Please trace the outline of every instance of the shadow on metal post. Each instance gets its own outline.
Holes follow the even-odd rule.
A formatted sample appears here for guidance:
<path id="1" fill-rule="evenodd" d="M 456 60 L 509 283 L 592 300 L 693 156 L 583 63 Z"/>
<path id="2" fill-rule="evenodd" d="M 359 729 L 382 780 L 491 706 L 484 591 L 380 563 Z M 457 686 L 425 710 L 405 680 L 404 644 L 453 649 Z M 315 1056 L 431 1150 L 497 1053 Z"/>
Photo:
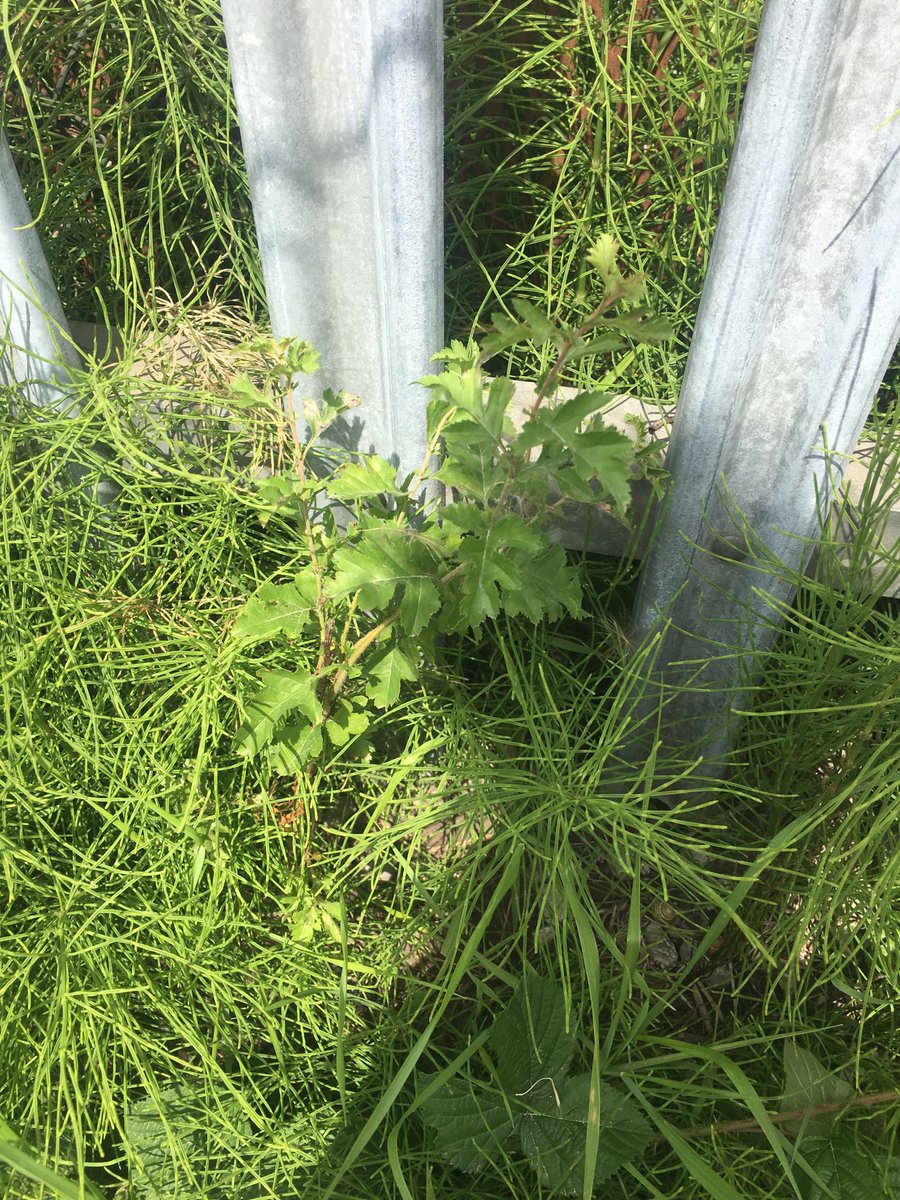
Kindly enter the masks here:
<path id="1" fill-rule="evenodd" d="M 780 606 L 789 600 L 817 533 L 819 514 L 858 439 L 900 332 L 900 119 L 896 118 L 896 63 L 900 55 L 900 27 L 892 7 L 875 0 L 768 0 L 763 18 L 667 459 L 672 483 L 667 507 L 644 565 L 632 623 L 635 645 L 656 637 L 659 649 L 645 680 L 644 710 L 659 705 L 658 733 L 663 754 L 679 755 L 692 746 L 710 777 L 722 773 L 737 727 L 741 696 L 778 632 Z M 641 733 L 628 754 L 646 753 L 648 734 Z M 759 569 L 759 563 L 784 565 L 783 573 Z"/>
<path id="2" fill-rule="evenodd" d="M 64 411 L 74 405 L 71 389 L 71 371 L 80 367 L 80 358 L 74 344 L 32 219 L 5 136 L 0 132 L 0 383 L 33 405 Z M 115 500 L 116 488 L 110 481 L 101 479 L 88 493 L 103 506 Z M 64 464 L 67 477 L 88 490 L 85 468 L 74 459 Z"/>

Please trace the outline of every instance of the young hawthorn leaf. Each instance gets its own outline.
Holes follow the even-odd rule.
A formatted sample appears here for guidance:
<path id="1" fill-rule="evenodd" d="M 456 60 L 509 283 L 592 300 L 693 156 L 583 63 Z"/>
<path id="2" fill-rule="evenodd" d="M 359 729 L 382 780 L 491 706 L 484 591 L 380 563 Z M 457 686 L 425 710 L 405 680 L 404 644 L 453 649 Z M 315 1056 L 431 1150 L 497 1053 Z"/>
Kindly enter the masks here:
<path id="1" fill-rule="evenodd" d="M 587 357 L 603 353 L 609 353 L 623 348 L 626 343 L 618 334 L 606 333 L 576 345 L 567 356 L 566 363 L 571 364 Z"/>
<path id="2" fill-rule="evenodd" d="M 887 1200 L 887 1196 L 873 1160 L 859 1151 L 850 1133 L 842 1133 L 836 1137 L 804 1139 L 800 1144 L 804 1157 L 823 1186 L 798 1166 L 795 1170 L 799 1183 L 802 1200 Z"/>
<path id="3" fill-rule="evenodd" d="M 349 463 L 342 465 L 326 484 L 326 489 L 329 496 L 344 501 L 360 500 L 386 494 L 396 496 L 403 494 L 396 484 L 396 468 L 379 456 L 371 455 L 356 463 Z"/>
<path id="4" fill-rule="evenodd" d="M 509 475 L 509 467 L 505 458 L 506 450 L 485 442 L 489 435 L 472 425 L 473 436 L 469 436 L 465 430 L 452 430 L 445 442 L 446 457 L 437 474 L 437 478 L 455 491 L 459 499 L 478 505 L 485 505 L 498 495 Z"/>
<path id="5" fill-rule="evenodd" d="M 819 1106 L 847 1102 L 856 1095 L 855 1089 L 820 1062 L 814 1054 L 790 1041 L 785 1041 L 783 1049 L 783 1058 L 785 1074 L 785 1089 L 780 1112 L 787 1112 L 803 1109 L 813 1109 Z M 785 1128 L 794 1133 L 802 1130 L 811 1134 L 827 1134 L 838 1113 L 811 1114 L 801 1120 L 785 1123 Z"/>
<path id="6" fill-rule="evenodd" d="M 530 328 L 533 339 L 540 343 L 552 342 L 560 347 L 565 341 L 565 335 L 543 312 L 530 302 L 522 298 L 513 298 L 512 303 L 513 307 L 519 316 Z"/>
<path id="7" fill-rule="evenodd" d="M 490 481 L 495 475 L 495 459 L 502 453 L 503 447 L 499 439 L 477 422 L 466 417 L 453 419 L 445 426 L 443 436 L 445 451 L 450 460 L 464 465 L 472 476 L 479 482 L 473 497 L 480 500 L 486 493 Z"/>
<path id="8" fill-rule="evenodd" d="M 411 637 L 417 637 L 441 608 L 441 597 L 434 583 L 427 578 L 419 577 L 410 580 L 405 584 L 399 608 L 399 621 L 404 633 Z"/>
<path id="9" fill-rule="evenodd" d="M 571 470 L 584 485 L 595 479 L 621 512 L 627 511 L 631 500 L 630 486 L 635 455 L 633 442 L 628 436 L 602 424 L 596 414 L 608 398 L 606 393 L 584 392 L 558 406 L 542 409 L 526 423 L 514 445 L 516 452 L 525 452 L 537 446 L 542 448 L 539 460 L 553 475 L 562 494 L 581 500 L 585 493 L 572 481 Z M 586 429 L 582 427 L 592 417 Z M 598 498 L 591 492 L 591 500 Z"/>
<path id="10" fill-rule="evenodd" d="M 229 398 L 232 407 L 240 409 L 248 409 L 261 407 L 269 405 L 269 398 L 255 386 L 247 373 L 242 373 L 231 381 Z"/>
<path id="11" fill-rule="evenodd" d="M 603 326 L 619 330 L 631 340 L 644 343 L 657 343 L 670 340 L 675 336 L 675 328 L 669 320 L 654 313 L 645 306 L 631 310 L 618 317 L 607 319 L 602 322 Z"/>
<path id="12" fill-rule="evenodd" d="M 368 663 L 366 692 L 373 704 L 377 707 L 385 709 L 395 702 L 400 693 L 402 682 L 415 680 L 418 676 L 418 670 L 415 664 L 397 645 L 391 644 L 387 650 L 372 658 Z"/>
<path id="13" fill-rule="evenodd" d="M 489 471 L 493 465 L 493 455 L 491 454 L 486 461 L 480 457 L 473 462 L 467 454 L 464 461 L 458 457 L 446 458 L 441 464 L 434 476 L 439 482 L 459 493 L 480 501 L 485 500 L 485 464 Z"/>
<path id="14" fill-rule="evenodd" d="M 313 436 L 318 436 L 339 417 L 349 409 L 356 406 L 361 402 L 359 397 L 343 391 L 336 392 L 327 388 L 318 402 L 307 400 L 302 401 L 302 414 Z"/>
<path id="15" fill-rule="evenodd" d="M 466 532 L 481 533 L 486 531 L 491 521 L 491 514 L 488 510 L 465 503 L 452 503 L 444 506 L 440 513 L 444 522 L 447 522 Z"/>
<path id="16" fill-rule="evenodd" d="M 523 1149 L 545 1184 L 562 1193 L 581 1193 L 583 1186 L 587 1126 L 591 1081 L 590 1072 L 573 1077 L 563 1077 L 554 1090 L 545 1087 L 537 1088 L 527 1100 L 535 1111 L 521 1115 L 519 1126 Z M 632 1101 L 620 1089 L 601 1083 L 600 1100 L 601 1127 L 594 1178 L 599 1183 L 644 1153 L 652 1137 L 652 1130 Z"/>
<path id="17" fill-rule="evenodd" d="M 611 234 L 602 233 L 597 236 L 587 254 L 587 260 L 590 266 L 595 270 L 606 285 L 608 290 L 612 291 L 617 280 L 621 278 L 617 260 L 617 256 L 620 244 Z"/>
<path id="18" fill-rule="evenodd" d="M 319 352 L 313 348 L 309 342 L 301 339 L 282 339 L 279 346 L 283 366 L 286 374 L 293 375 L 298 373 L 307 374 L 314 374 L 319 368 Z"/>
<path id="19" fill-rule="evenodd" d="M 435 1150 L 454 1166 L 468 1172 L 474 1172 L 483 1168 L 489 1159 L 494 1158 L 514 1131 L 513 1121 L 503 1097 L 491 1093 L 487 1088 L 477 1085 L 473 1088 L 467 1080 L 451 1079 L 421 1105 L 423 1121 L 435 1131 L 433 1142 Z M 421 1075 L 419 1082 L 420 1090 L 424 1090 L 435 1076 Z"/>
<path id="20" fill-rule="evenodd" d="M 596 503 L 602 494 L 583 479 L 574 467 L 556 467 L 548 469 L 548 473 L 555 483 L 559 494 L 567 499 L 580 503 L 591 504 Z"/>
<path id="21" fill-rule="evenodd" d="M 467 505 L 454 505 L 445 510 L 445 515 L 454 524 L 471 531 L 461 542 L 457 552 L 461 573 L 456 580 L 456 619 L 452 627 L 456 629 L 477 628 L 486 619 L 497 615 L 508 593 L 522 589 L 522 578 L 517 559 L 525 562 L 545 549 L 546 540 L 520 517 L 512 512 L 493 520 L 493 514 Z M 509 554 L 513 550 L 525 551 L 525 557 Z"/>
<path id="22" fill-rule="evenodd" d="M 321 725 L 302 721 L 290 722 L 276 731 L 269 747 L 269 763 L 273 770 L 279 774 L 287 776 L 295 776 L 301 774 L 309 761 L 317 758 L 321 755 L 324 745 L 323 733 Z"/>
<path id="23" fill-rule="evenodd" d="M 347 700 L 340 700 L 331 716 L 325 723 L 325 729 L 332 746 L 341 747 L 353 738 L 365 732 L 369 725 L 369 719 L 365 712 L 354 708 Z"/>
<path id="24" fill-rule="evenodd" d="M 449 346 L 437 352 L 432 356 L 431 361 L 444 363 L 462 370 L 474 365 L 478 357 L 479 349 L 476 343 L 470 339 L 466 345 L 457 339 L 453 339 Z"/>
<path id="25" fill-rule="evenodd" d="M 426 438 L 429 445 L 433 445 L 450 413 L 453 411 L 453 407 L 440 395 L 432 395 L 426 406 Z M 434 376 L 430 378 L 440 378 Z"/>
<path id="26" fill-rule="evenodd" d="M 316 581 L 311 569 L 298 574 L 292 583 L 284 584 L 264 583 L 239 613 L 231 629 L 231 638 L 252 643 L 270 641 L 280 636 L 296 639 L 302 636 L 310 624 L 310 616 L 316 604 Z"/>
<path id="27" fill-rule="evenodd" d="M 548 617 L 552 619 L 561 615 L 564 609 L 574 618 L 581 614 L 581 589 L 576 573 L 568 564 L 563 547 L 547 545 L 543 553 L 536 554 L 515 549 L 508 555 L 518 570 L 519 584 L 517 588 L 505 591 L 502 596 L 502 609 L 510 616 L 523 616 L 536 623 Z"/>
<path id="28" fill-rule="evenodd" d="M 499 443 L 508 426 L 506 417 L 509 404 L 514 395 L 515 387 L 512 381 L 505 377 L 497 377 L 492 380 L 488 391 L 481 422 L 490 435 Z"/>
<path id="29" fill-rule="evenodd" d="M 432 375 L 423 377 L 419 382 L 445 396 L 451 403 L 464 411 L 480 423 L 483 423 L 484 407 L 484 387 L 482 373 L 476 365 L 463 370 L 447 369 L 438 376 Z"/>
<path id="30" fill-rule="evenodd" d="M 356 544 L 346 544 L 335 551 L 333 557 L 333 576 L 325 585 L 326 595 L 336 599 L 359 592 L 359 607 L 365 611 L 380 611 L 389 607 L 399 585 L 422 573 L 415 549 L 398 530 L 384 529 L 371 529 Z"/>
<path id="31" fill-rule="evenodd" d="M 496 311 L 491 318 L 493 330 L 484 338 L 481 344 L 481 361 L 486 361 L 505 350 L 524 341 L 535 340 L 535 334 L 529 322 L 513 320 L 505 314 Z"/>
<path id="32" fill-rule="evenodd" d="M 543 407 L 525 423 L 514 444 L 515 453 L 521 453 L 540 445 L 551 451 L 554 447 L 568 448 L 572 440 L 582 432 L 585 422 L 596 415 L 611 399 L 610 393 L 588 391 L 580 393 L 559 405 Z"/>
<path id="33" fill-rule="evenodd" d="M 271 513 L 282 512 L 289 516 L 299 517 L 301 513 L 301 505 L 310 501 L 315 491 L 315 485 L 301 479 L 291 472 L 279 475 L 273 475 L 257 481 L 256 486 L 260 498 L 272 512 L 260 516 L 261 525 L 266 525 Z"/>
<path id="34" fill-rule="evenodd" d="M 634 459 L 633 445 L 627 436 L 609 428 L 604 428 L 576 436 L 571 447 L 572 465 L 584 481 L 596 479 L 605 492 L 611 496 L 616 507 L 622 513 L 627 511 L 631 502 L 631 465 Z"/>
<path id="35" fill-rule="evenodd" d="M 315 724 L 321 717 L 321 704 L 316 695 L 316 679 L 312 674 L 275 669 L 262 673 L 263 687 L 246 705 L 246 717 L 235 737 L 235 748 L 238 753 L 248 756 L 256 754 L 271 742 L 277 724 L 287 715 L 298 710 L 307 718 L 310 724 Z"/>
<path id="36" fill-rule="evenodd" d="M 463 387 L 449 386 L 454 375 L 448 371 L 437 380 L 449 380 L 445 389 L 450 392 L 454 405 L 434 409 L 433 418 L 439 421 L 445 447 L 450 453 L 464 457 L 469 453 L 476 452 L 482 457 L 491 457 L 502 449 L 503 437 L 513 430 L 506 410 L 514 393 L 514 385 L 511 380 L 502 377 L 492 380 L 486 394 L 481 373 L 475 369 L 466 372 Z"/>

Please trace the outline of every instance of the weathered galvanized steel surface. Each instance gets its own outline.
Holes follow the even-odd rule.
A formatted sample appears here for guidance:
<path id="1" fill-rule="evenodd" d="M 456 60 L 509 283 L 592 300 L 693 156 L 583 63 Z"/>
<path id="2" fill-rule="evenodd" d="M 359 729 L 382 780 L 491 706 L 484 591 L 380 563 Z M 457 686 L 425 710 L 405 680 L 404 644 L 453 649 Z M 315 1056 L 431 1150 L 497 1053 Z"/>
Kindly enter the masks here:
<path id="1" fill-rule="evenodd" d="M 223 0 L 222 7 L 272 325 L 277 335 L 307 338 L 321 353 L 320 387 L 345 388 L 364 400 L 340 436 L 350 446 L 391 456 L 408 468 L 420 466 L 425 446 L 425 393 L 411 384 L 428 369 L 429 358 L 443 344 L 442 155 L 442 6 L 439 0 L 330 0 L 329 4 L 294 0 Z"/>
<path id="2" fill-rule="evenodd" d="M 672 697 L 664 710 L 668 736 L 675 744 L 699 740 L 713 760 L 727 747 L 742 681 L 752 674 L 755 658 L 770 645 L 778 625 L 777 601 L 790 599 L 791 585 L 761 563 L 766 554 L 799 568 L 809 552 L 820 505 L 854 447 L 900 332 L 900 118 L 896 118 L 900 26 L 896 6 L 879 0 L 769 0 L 765 9 L 668 457 L 672 480 L 670 499 L 643 572 L 634 618 L 635 639 L 662 633 L 656 684 L 695 687 Z"/>
<path id="3" fill-rule="evenodd" d="M 0 322 L 0 333 L 5 343 L 0 354 L 0 380 L 4 385 L 19 384 L 33 402 L 45 405 L 58 404 L 63 397 L 68 375 L 67 367 L 79 365 L 79 355 L 69 338 L 66 320 L 18 176 L 5 135 L 0 134 Z"/>

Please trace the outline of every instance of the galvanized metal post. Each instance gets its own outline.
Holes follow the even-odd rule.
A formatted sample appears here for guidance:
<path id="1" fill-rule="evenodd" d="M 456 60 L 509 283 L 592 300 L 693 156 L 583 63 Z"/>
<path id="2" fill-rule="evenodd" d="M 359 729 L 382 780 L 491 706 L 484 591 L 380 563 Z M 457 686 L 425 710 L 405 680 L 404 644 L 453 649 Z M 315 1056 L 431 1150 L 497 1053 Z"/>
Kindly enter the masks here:
<path id="1" fill-rule="evenodd" d="M 900 33 L 896 9 L 880 0 L 767 0 L 667 461 L 672 477 L 668 506 L 644 568 L 634 615 L 634 638 L 662 635 L 646 709 L 663 702 L 663 743 L 698 746 L 714 764 L 728 748 L 742 689 L 779 626 L 779 604 L 793 595 L 790 580 L 764 568 L 760 555 L 799 569 L 818 530 L 818 511 L 856 443 L 900 331 L 900 124 L 897 85 Z"/>
<path id="2" fill-rule="evenodd" d="M 221 0 L 272 326 L 277 335 L 307 338 L 320 352 L 319 387 L 345 388 L 364 400 L 340 438 L 354 448 L 395 458 L 404 469 L 419 467 L 424 451 L 425 393 L 413 385 L 443 341 L 442 171 L 442 4 L 435 0 Z"/>
<path id="3" fill-rule="evenodd" d="M 0 381 L 4 386 L 19 385 L 31 400 L 42 405 L 58 405 L 64 396 L 69 376 L 68 368 L 79 365 L 78 355 L 69 337 L 67 324 L 18 176 L 5 135 L 0 132 L 0 323 Z"/>
<path id="4" fill-rule="evenodd" d="M 0 133 L 0 323 L 0 385 L 14 387 L 31 402 L 40 406 L 74 410 L 70 389 L 70 369 L 81 366 L 79 354 L 70 337 L 68 325 L 4 134 Z M 118 487 L 103 476 L 87 484 L 94 473 L 74 458 L 60 464 L 70 481 L 84 484 L 83 493 L 105 507 L 114 503 Z M 95 445 L 93 449 L 103 455 L 103 448 Z"/>

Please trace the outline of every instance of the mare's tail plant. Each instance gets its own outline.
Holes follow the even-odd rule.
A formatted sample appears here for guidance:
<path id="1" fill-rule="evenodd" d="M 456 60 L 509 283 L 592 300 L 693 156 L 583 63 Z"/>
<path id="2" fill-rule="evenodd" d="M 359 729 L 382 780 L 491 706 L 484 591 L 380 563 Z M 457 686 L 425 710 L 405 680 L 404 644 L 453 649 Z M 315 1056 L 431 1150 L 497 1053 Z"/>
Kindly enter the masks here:
<path id="1" fill-rule="evenodd" d="M 420 469 L 402 480 L 388 460 L 372 454 L 339 461 L 326 445 L 328 429 L 356 400 L 328 391 L 321 402 L 301 405 L 309 435 L 299 438 L 290 379 L 316 369 L 316 353 L 303 342 L 270 343 L 268 382 L 261 391 L 247 375 L 234 384 L 234 401 L 243 406 L 284 405 L 290 468 L 257 484 L 269 514 L 293 525 L 304 548 L 303 565 L 293 578 L 267 581 L 240 611 L 230 634 L 249 651 L 260 643 L 286 641 L 296 650 L 296 666 L 263 671 L 260 690 L 248 701 L 236 744 L 248 757 L 265 753 L 274 772 L 291 777 L 311 769 L 327 748 L 364 747 L 373 709 L 386 709 L 435 653 L 436 635 L 475 631 L 500 614 L 533 622 L 581 611 L 578 573 L 546 533 L 548 522 L 563 503 L 574 501 L 601 505 L 628 522 L 632 479 L 658 470 L 638 441 L 604 424 L 601 412 L 611 397 L 601 391 L 584 391 L 567 400 L 556 400 L 564 369 L 577 360 L 622 349 L 631 341 L 657 341 L 670 337 L 670 327 L 643 307 L 644 279 L 619 271 L 614 240 L 606 234 L 596 241 L 588 258 L 599 283 L 590 311 L 569 326 L 555 324 L 528 302 L 517 303 L 518 321 L 499 315 L 483 344 L 456 342 L 434 357 L 444 368 L 421 381 L 432 393 L 427 412 L 427 450 Z M 485 377 L 486 361 L 523 340 L 550 348 L 551 365 L 541 374 L 521 429 L 512 420 L 513 380 Z"/>

